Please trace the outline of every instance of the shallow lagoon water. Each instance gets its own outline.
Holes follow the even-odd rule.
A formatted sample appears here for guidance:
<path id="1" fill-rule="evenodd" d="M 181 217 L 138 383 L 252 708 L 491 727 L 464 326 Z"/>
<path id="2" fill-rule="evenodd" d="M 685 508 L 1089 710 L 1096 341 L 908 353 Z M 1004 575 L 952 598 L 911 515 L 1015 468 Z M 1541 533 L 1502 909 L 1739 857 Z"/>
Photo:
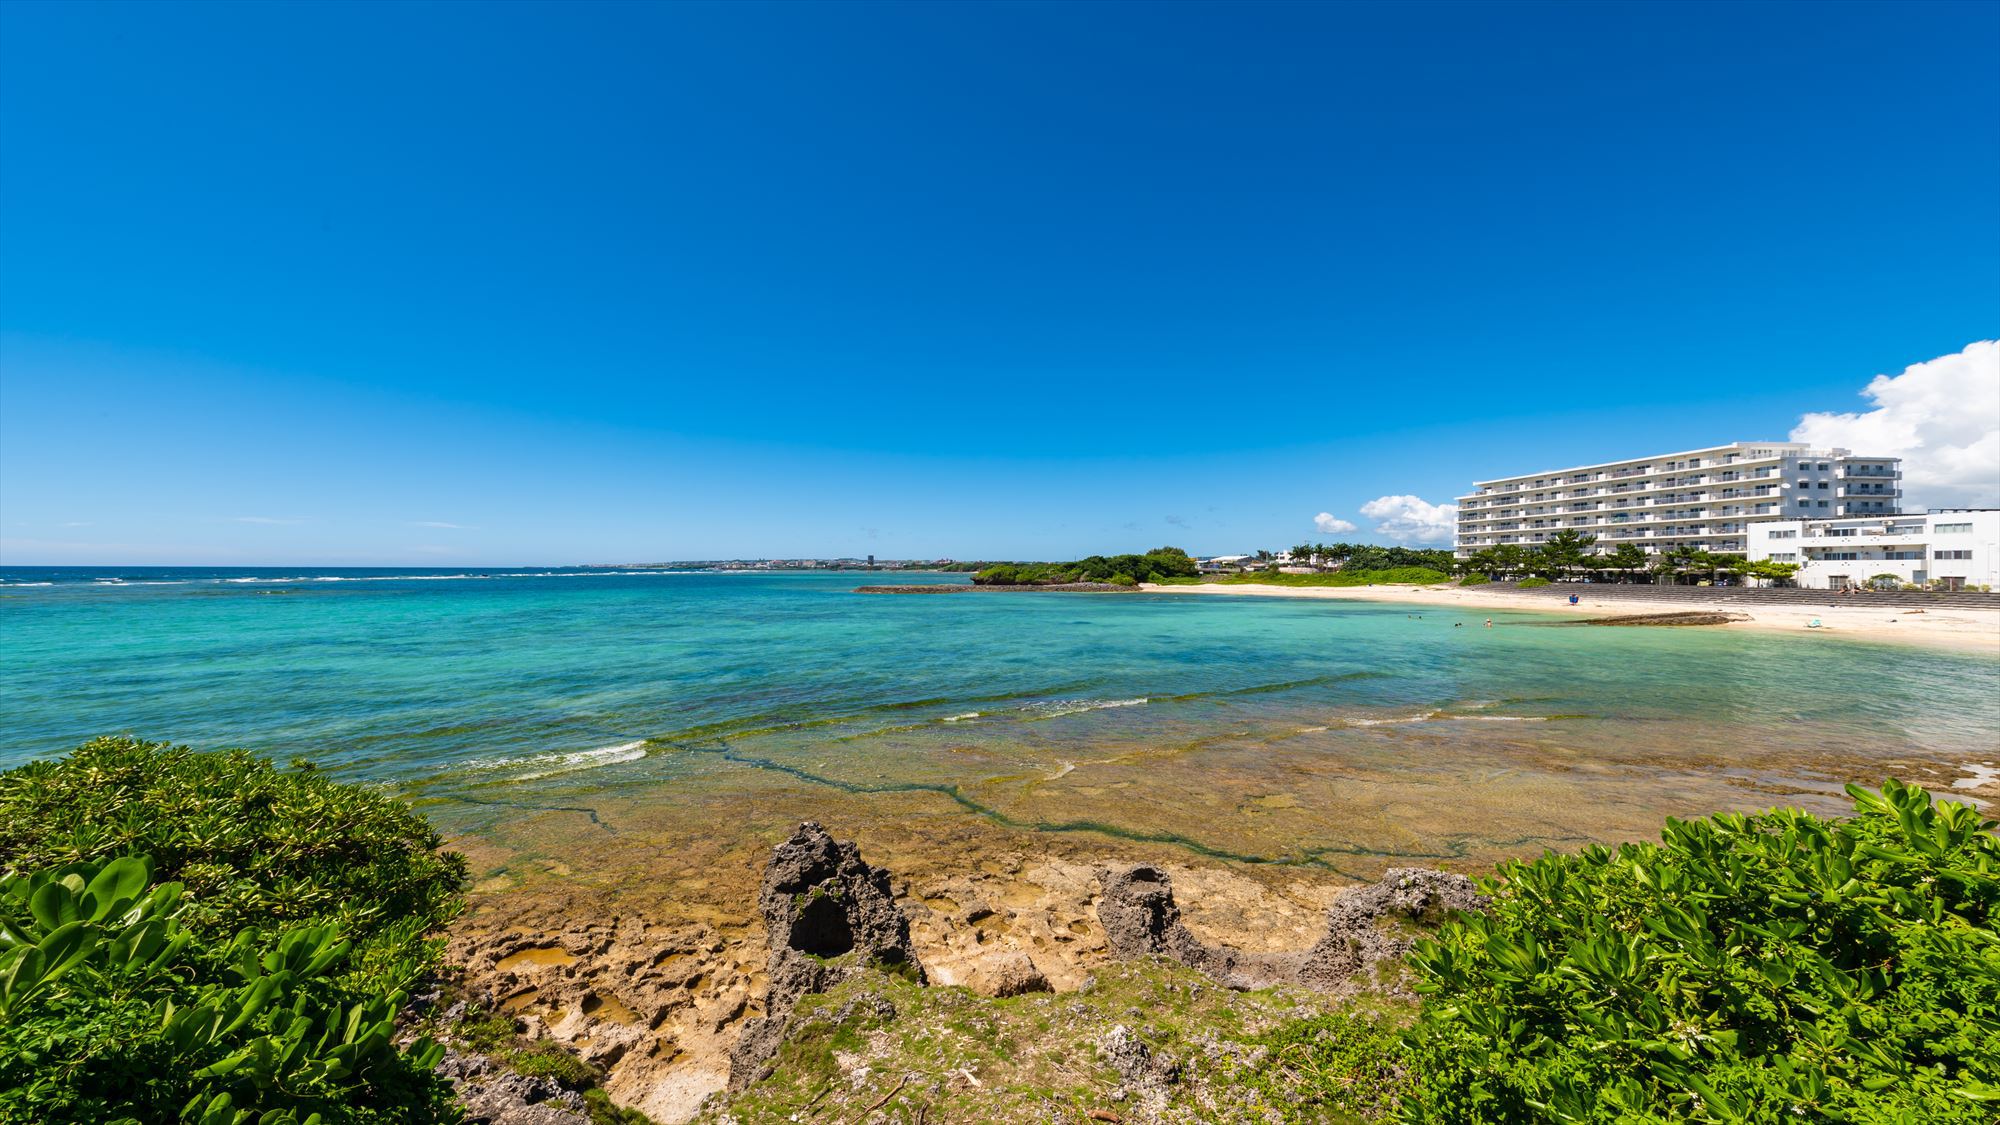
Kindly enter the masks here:
<path id="1" fill-rule="evenodd" d="M 1837 812 L 1841 783 L 1896 775 L 1944 790 L 2000 762 L 2000 662 L 1979 654 L 1727 629 L 1556 628 L 1547 615 L 1484 615 L 1363 602 L 1096 595 L 906 597 L 853 594 L 861 573 L 693 574 L 556 571 L 8 571 L 0 582 L 0 765 L 52 754 L 110 731 L 296 758 L 409 795 L 478 856 L 489 881 L 538 870 L 624 881 L 637 869 L 692 872 L 804 815 L 901 836 L 1102 844 L 1359 878 L 1404 861 L 1478 867 L 1505 856 L 1654 834 L 1662 816 L 1788 803 Z"/>

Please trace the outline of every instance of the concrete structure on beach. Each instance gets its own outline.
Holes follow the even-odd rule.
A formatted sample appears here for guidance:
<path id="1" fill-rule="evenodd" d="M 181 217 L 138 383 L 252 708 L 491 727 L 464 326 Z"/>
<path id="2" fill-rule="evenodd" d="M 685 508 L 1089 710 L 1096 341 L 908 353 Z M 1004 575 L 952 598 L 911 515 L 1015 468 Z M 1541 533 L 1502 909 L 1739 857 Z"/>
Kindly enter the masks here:
<path id="1" fill-rule="evenodd" d="M 1902 469 L 1898 458 L 1862 456 L 1845 449 L 1816 450 L 1797 442 L 1738 442 L 1714 447 L 1525 474 L 1478 482 L 1474 492 L 1457 498 L 1456 554 L 1463 559 L 1479 550 L 1506 544 L 1533 548 L 1564 529 L 1596 537 L 1595 552 L 1608 553 L 1628 542 L 1655 554 L 1685 546 L 1720 553 L 1750 554 L 1752 526 L 1765 520 L 1819 520 L 1900 515 Z"/>
<path id="2" fill-rule="evenodd" d="M 1800 564 L 1797 583 L 1806 588 L 1835 589 L 1875 584 L 1885 575 L 1899 585 L 1927 585 L 1937 589 L 2000 588 L 2000 509 L 1939 509 L 1923 514 L 1854 518 L 1769 520 L 1750 525 L 1748 557 Z"/>

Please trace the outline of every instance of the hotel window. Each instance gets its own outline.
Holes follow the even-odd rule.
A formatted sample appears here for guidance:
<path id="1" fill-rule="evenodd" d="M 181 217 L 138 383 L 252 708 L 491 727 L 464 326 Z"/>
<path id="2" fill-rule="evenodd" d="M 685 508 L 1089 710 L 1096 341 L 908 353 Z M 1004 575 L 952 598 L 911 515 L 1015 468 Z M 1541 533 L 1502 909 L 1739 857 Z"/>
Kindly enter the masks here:
<path id="1" fill-rule="evenodd" d="M 1796 530 L 1771 531 L 1768 537 L 1772 539 L 1789 539 L 1796 538 L 1798 533 Z"/>
<path id="2" fill-rule="evenodd" d="M 1829 488 L 1829 481 L 1822 480 L 1817 483 L 1817 488 L 1821 490 L 1825 490 Z"/>
<path id="3" fill-rule="evenodd" d="M 1973 552 L 1967 548 L 1960 550 L 1939 550 L 1933 552 L 1933 558 L 1939 560 L 1971 560 Z"/>
<path id="4" fill-rule="evenodd" d="M 1969 523 L 1941 523 L 1934 525 L 1933 532 L 1940 534 L 1968 534 L 1972 532 L 1973 524 Z"/>

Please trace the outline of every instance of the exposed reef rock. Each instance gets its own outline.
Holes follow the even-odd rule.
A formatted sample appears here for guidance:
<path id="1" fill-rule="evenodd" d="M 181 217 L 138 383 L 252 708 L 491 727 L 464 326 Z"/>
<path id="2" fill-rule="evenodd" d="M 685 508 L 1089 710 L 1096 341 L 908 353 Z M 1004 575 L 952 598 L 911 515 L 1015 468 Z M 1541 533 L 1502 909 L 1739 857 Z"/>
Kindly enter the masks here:
<path id="1" fill-rule="evenodd" d="M 1099 870 L 1102 895 L 1097 911 L 1113 955 L 1120 957 L 1163 956 L 1203 972 L 1231 989 L 1252 989 L 1293 982 L 1326 992 L 1373 990 L 1400 994 L 1407 991 L 1399 970 L 1393 979 L 1379 979 L 1383 968 L 1396 968 L 1421 929 L 1442 923 L 1454 912 L 1484 909 L 1487 901 L 1468 877 L 1429 869 L 1391 868 L 1379 882 L 1341 894 L 1328 912 L 1326 933 L 1304 952 L 1246 952 L 1202 941 L 1183 924 L 1168 875 L 1154 866 Z"/>
<path id="2" fill-rule="evenodd" d="M 1562 624 L 1594 626 L 1648 626 L 1659 627 L 1717 625 L 1754 620 L 1751 614 L 1737 612 L 1672 611 L 1657 613 L 1609 616 Z"/>
<path id="3" fill-rule="evenodd" d="M 517 899 L 461 925 L 449 953 L 465 969 L 468 1006 L 509 1016 L 522 1037 L 556 1043 L 608 1074 L 605 1087 L 615 1099 L 664 1121 L 686 1120 L 704 1097 L 726 1085 L 729 1051 L 752 1010 L 759 950 L 753 936 L 693 920 L 656 922 L 631 915 L 600 915 L 598 900 L 581 895 L 574 899 Z M 445 1012 L 448 1023 L 466 1012 Z"/>
<path id="4" fill-rule="evenodd" d="M 591 1125 L 587 1104 L 580 1095 L 561 1086 L 551 1078 L 526 1076 L 498 1067 L 486 1056 L 448 1050 L 438 1068 L 445 1077 L 452 1079 L 470 1125 Z"/>
<path id="5" fill-rule="evenodd" d="M 860 966 L 872 964 L 910 975 L 921 984 L 928 979 L 911 941 L 909 921 L 895 899 L 887 871 L 864 863 L 854 843 L 837 842 L 817 823 L 805 822 L 777 848 L 766 870 L 759 902 L 769 941 L 768 987 L 764 1017 L 748 1022 L 731 1056 L 729 1089 L 741 1090 L 767 1073 L 797 1001 L 803 996 L 822 992 L 847 978 Z"/>

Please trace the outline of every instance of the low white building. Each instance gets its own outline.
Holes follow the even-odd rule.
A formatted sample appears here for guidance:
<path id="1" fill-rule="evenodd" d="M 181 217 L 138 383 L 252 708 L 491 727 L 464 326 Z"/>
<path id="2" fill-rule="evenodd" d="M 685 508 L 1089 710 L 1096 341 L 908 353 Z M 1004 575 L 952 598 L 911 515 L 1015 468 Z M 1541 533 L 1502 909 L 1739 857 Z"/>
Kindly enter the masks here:
<path id="1" fill-rule="evenodd" d="M 1939 509 L 1920 514 L 1820 519 L 1786 519 L 1755 521 L 1747 525 L 1749 559 L 1801 564 L 1796 581 L 1805 588 L 1832 589 L 1869 584 L 1879 576 L 1891 575 L 1897 583 L 1945 589 L 1981 588 L 2000 589 L 2000 509 Z"/>

